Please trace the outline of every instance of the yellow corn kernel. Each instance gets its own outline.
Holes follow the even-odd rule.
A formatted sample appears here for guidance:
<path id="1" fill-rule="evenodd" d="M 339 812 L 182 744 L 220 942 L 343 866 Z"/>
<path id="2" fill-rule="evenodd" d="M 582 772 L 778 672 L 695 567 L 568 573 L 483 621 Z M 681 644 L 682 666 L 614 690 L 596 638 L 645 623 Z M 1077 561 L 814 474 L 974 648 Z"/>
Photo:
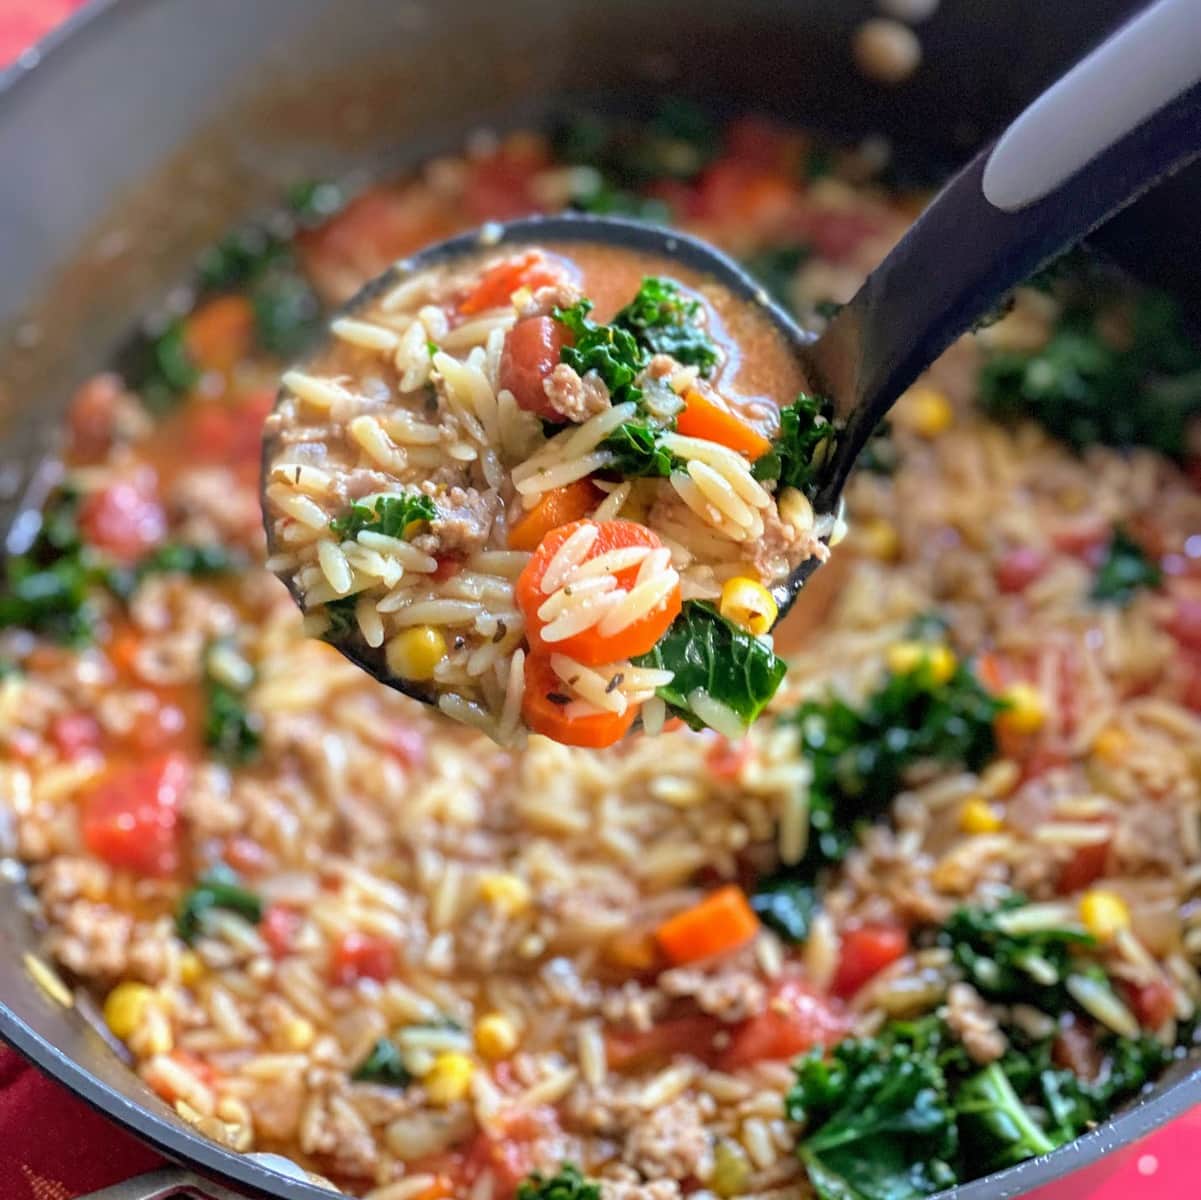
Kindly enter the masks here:
<path id="1" fill-rule="evenodd" d="M 900 540 L 896 528 L 884 518 L 877 518 L 862 522 L 858 525 L 856 537 L 857 543 L 864 554 L 882 561 L 894 561 L 898 556 L 900 549 Z"/>
<path id="2" fill-rule="evenodd" d="M 400 632 L 387 644 L 386 658 L 389 669 L 395 675 L 405 680 L 424 681 L 431 679 L 438 664 L 446 655 L 447 645 L 443 634 L 431 626 L 417 626 Z"/>
<path id="3" fill-rule="evenodd" d="M 1046 710 L 1042 695 L 1032 684 L 1021 682 L 1010 685 L 1002 694 L 1002 700 L 1008 705 L 998 718 L 998 724 L 1014 734 L 1025 735 L 1036 733 L 1043 726 L 1046 716 Z"/>
<path id="4" fill-rule="evenodd" d="M 513 1020 L 501 1012 L 492 1012 L 481 1016 L 477 1021 L 475 1027 L 475 1042 L 480 1053 L 487 1059 L 496 1060 L 507 1058 L 516 1050 L 520 1040 L 519 1032 Z"/>
<path id="5" fill-rule="evenodd" d="M 909 427 L 921 437 L 932 439 L 946 432 L 953 425 L 954 413 L 950 401 L 943 392 L 927 387 L 916 387 L 909 390 L 902 402 Z"/>
<path id="6" fill-rule="evenodd" d="M 941 685 L 947 683 L 954 675 L 958 666 L 958 661 L 954 653 L 949 646 L 939 643 L 929 647 L 926 661 L 934 684 Z"/>
<path id="7" fill-rule="evenodd" d="M 972 796 L 963 802 L 958 814 L 959 824 L 962 831 L 969 834 L 986 834 L 999 832 L 1003 827 L 1003 821 L 997 812 L 981 796 Z"/>
<path id="8" fill-rule="evenodd" d="M 757 581 L 745 576 L 738 576 L 727 580 L 722 589 L 719 605 L 721 615 L 757 636 L 769 632 L 774 624 L 779 609 L 768 590 Z"/>
<path id="9" fill-rule="evenodd" d="M 429 1103 L 441 1107 L 446 1107 L 466 1097 L 476 1067 L 467 1055 L 457 1052 L 443 1052 L 436 1057 L 431 1068 L 422 1080 Z"/>
<path id="10" fill-rule="evenodd" d="M 946 644 L 915 641 L 902 641 L 890 647 L 887 656 L 887 666 L 893 674 L 908 675 L 922 667 L 928 672 L 932 682 L 937 685 L 947 683 L 955 673 L 958 663 L 953 651 Z"/>
<path id="11" fill-rule="evenodd" d="M 1126 755 L 1131 743 L 1131 738 L 1124 730 L 1115 726 L 1109 726 L 1101 731 L 1094 740 L 1092 747 L 1092 753 L 1110 765 L 1118 765 Z"/>
<path id="12" fill-rule="evenodd" d="M 1079 912 L 1081 920 L 1088 932 L 1101 941 L 1111 940 L 1117 933 L 1130 928 L 1131 920 L 1129 909 L 1122 897 L 1110 890 L 1095 888 L 1084 893 L 1079 902 Z"/>
<path id="13" fill-rule="evenodd" d="M 506 916 L 516 916 L 527 910 L 530 906 L 532 899 L 531 889 L 524 879 L 514 874 L 498 872 L 486 874 L 479 880 L 479 891 L 487 903 Z"/>
<path id="14" fill-rule="evenodd" d="M 710 1189 L 724 1200 L 742 1195 L 747 1191 L 752 1171 L 751 1165 L 746 1153 L 739 1144 L 730 1139 L 720 1139 L 715 1149 L 713 1159 L 713 1170 L 707 1182 Z"/>
<path id="15" fill-rule="evenodd" d="M 197 953 L 191 950 L 186 950 L 181 955 L 179 961 L 179 977 L 182 984 L 189 987 L 194 985 L 203 977 L 205 970 L 205 965 Z"/>
<path id="16" fill-rule="evenodd" d="M 151 1006 L 157 1003 L 156 993 L 149 985 L 131 981 L 126 981 L 117 985 L 108 995 L 105 1001 L 103 1011 L 105 1022 L 114 1035 L 123 1041 L 127 1040 L 143 1022 Z"/>
<path id="17" fill-rule="evenodd" d="M 901 641 L 890 646 L 887 655 L 887 665 L 892 674 L 907 675 L 917 670 L 925 658 L 927 647 L 922 643 L 915 641 Z"/>
<path id="18" fill-rule="evenodd" d="M 311 1021 L 299 1015 L 292 1015 L 282 1025 L 280 1031 L 280 1039 L 288 1049 L 296 1051 L 305 1051 L 310 1047 L 315 1039 L 316 1031 Z"/>

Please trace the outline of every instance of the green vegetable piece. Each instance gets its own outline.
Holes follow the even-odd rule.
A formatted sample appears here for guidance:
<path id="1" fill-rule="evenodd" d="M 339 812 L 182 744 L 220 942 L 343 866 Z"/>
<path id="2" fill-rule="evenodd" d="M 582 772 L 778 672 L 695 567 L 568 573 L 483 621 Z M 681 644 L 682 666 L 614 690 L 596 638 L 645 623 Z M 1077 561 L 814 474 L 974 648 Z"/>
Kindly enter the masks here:
<path id="1" fill-rule="evenodd" d="M 1069 1002 L 1064 985 L 1075 952 L 1096 945 L 1094 937 L 1080 930 L 1057 928 L 1031 928 L 1021 922 L 1026 903 L 1023 897 L 1014 894 L 994 909 L 965 906 L 954 911 L 940 932 L 939 943 L 950 948 L 952 955 L 974 986 L 987 998 L 999 1001 L 1028 1003 L 1047 1011 L 1061 1011 Z"/>
<path id="2" fill-rule="evenodd" d="M 594 306 L 590 300 L 582 299 L 568 309 L 554 308 L 552 315 L 574 334 L 574 344 L 561 348 L 560 359 L 582 376 L 594 370 L 608 388 L 613 405 L 641 400 L 642 390 L 634 382 L 650 358 L 630 331 L 615 325 L 599 325 L 589 319 L 588 314 Z"/>
<path id="3" fill-rule="evenodd" d="M 360 631 L 355 613 L 357 597 L 347 596 L 328 601 L 324 606 L 324 612 L 330 624 L 323 635 L 325 640 L 337 643 L 344 641 Z"/>
<path id="4" fill-rule="evenodd" d="M 609 179 L 598 173 L 596 180 L 588 182 L 586 186 L 573 194 L 569 207 L 577 211 L 626 217 L 661 225 L 670 224 L 673 216 L 671 208 L 666 202 L 655 197 L 642 196 L 617 186 Z"/>
<path id="5" fill-rule="evenodd" d="M 978 1174 L 984 1174 L 1051 1151 L 1057 1144 L 1042 1128 L 1015 1092 L 999 1063 L 994 1062 L 962 1084 L 955 1092 L 954 1101 L 964 1156 Z"/>
<path id="6" fill-rule="evenodd" d="M 191 358 L 186 346 L 183 320 L 173 320 L 156 336 L 145 340 L 130 353 L 135 368 L 126 374 L 132 389 L 138 393 L 145 407 L 154 414 L 161 415 L 171 410 L 185 394 L 199 382 L 201 371 Z"/>
<path id="7" fill-rule="evenodd" d="M 257 758 L 261 747 L 262 717 L 246 708 L 244 692 L 213 674 L 211 667 L 212 656 L 217 647 L 229 643 L 215 642 L 207 650 L 205 660 L 204 688 L 206 704 L 204 718 L 204 741 L 215 757 L 231 765 L 245 765 Z"/>
<path id="8" fill-rule="evenodd" d="M 228 573 L 238 569 L 245 563 L 242 557 L 217 544 L 164 543 L 131 568 L 110 568 L 106 574 L 105 581 L 110 590 L 121 599 L 129 599 L 144 580 L 154 574 L 179 573 L 198 578 L 208 578 Z"/>
<path id="9" fill-rule="evenodd" d="M 786 673 L 786 665 L 763 641 L 725 619 L 710 605 L 700 601 L 689 601 L 655 648 L 633 660 L 635 665 L 674 671 L 674 679 L 657 693 L 672 711 L 697 729 L 705 724 L 690 706 L 689 695 L 698 689 L 730 709 L 749 727 L 774 695 Z"/>
<path id="10" fill-rule="evenodd" d="M 799 242 L 774 246 L 763 250 L 743 260 L 742 265 L 766 290 L 773 299 L 788 312 L 795 312 L 796 307 L 793 288 L 799 268 L 811 257 L 812 249 L 808 244 Z"/>
<path id="11" fill-rule="evenodd" d="M 353 503 L 348 512 L 330 521 L 330 529 L 344 539 L 353 539 L 361 531 L 380 533 L 394 538 L 404 538 L 413 522 L 433 520 L 437 515 L 437 509 L 432 498 L 422 493 L 402 492 L 395 494 L 373 494 Z"/>
<path id="12" fill-rule="evenodd" d="M 807 940 L 813 919 L 820 906 L 816 887 L 812 882 L 801 878 L 793 872 L 784 871 L 758 879 L 750 899 L 751 906 L 762 922 L 774 931 L 787 943 L 798 944 Z"/>
<path id="13" fill-rule="evenodd" d="M 815 491 L 815 479 L 817 468 L 832 449 L 836 431 L 830 419 L 832 407 L 828 399 L 801 394 L 793 405 L 781 410 L 779 431 L 773 440 L 771 449 L 753 464 L 752 473 L 756 479 L 766 482 L 776 481 L 780 488 L 789 486 L 797 488 L 812 498 Z"/>
<path id="14" fill-rule="evenodd" d="M 338 183 L 327 180 L 300 181 L 287 190 L 287 205 L 303 227 L 309 228 L 317 226 L 342 208 L 346 202 L 345 193 Z"/>
<path id="15" fill-rule="evenodd" d="M 213 291 L 226 291 L 238 288 L 257 278 L 288 254 L 287 246 L 277 237 L 259 225 L 250 225 L 234 231 L 203 252 L 197 261 L 197 275 L 203 289 Z"/>
<path id="16" fill-rule="evenodd" d="M 350 1077 L 353 1082 L 373 1083 L 378 1085 L 403 1089 L 409 1086 L 413 1078 L 405 1066 L 399 1050 L 393 1042 L 386 1038 L 380 1038 L 374 1045 L 368 1055 L 359 1066 L 355 1068 Z"/>
<path id="17" fill-rule="evenodd" d="M 211 867 L 184 896 L 177 911 L 176 926 L 178 935 L 185 943 L 192 944 L 202 931 L 204 915 L 211 909 L 218 908 L 236 913 L 251 924 L 258 924 L 262 919 L 263 903 L 258 895 L 244 887 L 238 874 L 222 862 Z"/>
<path id="18" fill-rule="evenodd" d="M 616 459 L 612 468 L 624 478 L 647 477 L 667 477 L 683 463 L 662 444 L 662 428 L 652 422 L 631 420 L 624 423 L 599 443 L 600 447 L 613 453 Z"/>
<path id="19" fill-rule="evenodd" d="M 643 280 L 635 299 L 616 314 L 613 324 L 630 332 L 648 355 L 663 354 L 670 356 L 682 364 L 696 366 L 702 375 L 709 376 L 718 360 L 717 347 L 700 322 L 702 307 L 699 301 L 687 298 L 673 281 L 648 276 Z"/>
<path id="20" fill-rule="evenodd" d="M 565 1164 L 551 1177 L 535 1171 L 518 1185 L 516 1196 L 517 1200 L 600 1200 L 601 1192 L 599 1184 L 585 1177 L 575 1165 Z"/>
<path id="21" fill-rule="evenodd" d="M 1140 589 L 1155 589 L 1162 583 L 1162 571 L 1137 542 L 1133 540 L 1125 530 L 1119 527 L 1114 530 L 1104 558 L 1096 573 L 1090 595 L 1094 602 L 1127 606 Z"/>
<path id="22" fill-rule="evenodd" d="M 304 279 L 295 271 L 279 269 L 265 275 L 251 293 L 257 340 L 262 349 L 281 359 L 291 359 L 301 354 L 314 341 L 320 330 L 321 306 L 316 294 Z"/>

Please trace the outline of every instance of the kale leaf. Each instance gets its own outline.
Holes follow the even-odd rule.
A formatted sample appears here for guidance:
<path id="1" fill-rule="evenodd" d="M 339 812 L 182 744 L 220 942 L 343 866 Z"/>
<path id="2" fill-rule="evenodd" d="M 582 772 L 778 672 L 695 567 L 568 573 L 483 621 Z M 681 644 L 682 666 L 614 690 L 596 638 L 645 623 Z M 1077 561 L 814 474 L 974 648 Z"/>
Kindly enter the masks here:
<path id="1" fill-rule="evenodd" d="M 1080 929 L 1045 927 L 1037 921 L 1037 910 L 1028 906 L 1022 896 L 1013 895 L 995 908 L 963 906 L 953 912 L 939 933 L 939 942 L 947 947 L 974 987 L 990 1000 L 1027 1003 L 1048 1011 L 1060 1011 L 1069 1001 L 1064 985 L 1070 970 L 1073 952 L 1094 946 L 1096 940 Z"/>
<path id="2" fill-rule="evenodd" d="M 817 890 L 813 883 L 797 874 L 786 869 L 757 879 L 750 901 L 751 906 L 762 922 L 789 944 L 799 944 L 806 940 L 819 906 Z"/>
<path id="3" fill-rule="evenodd" d="M 624 478 L 647 477 L 667 477 L 683 463 L 662 444 L 662 427 L 648 420 L 632 420 L 624 423 L 600 442 L 600 447 L 616 455 L 612 468 Z"/>
<path id="4" fill-rule="evenodd" d="M 817 469 L 831 450 L 836 430 L 830 419 L 832 409 L 829 400 L 801 393 L 794 404 L 781 410 L 779 430 L 772 442 L 772 447 L 752 465 L 752 475 L 762 482 L 777 481 L 780 488 L 791 486 L 797 488 L 812 498 L 814 492 Z"/>
<path id="5" fill-rule="evenodd" d="M 109 567 L 104 574 L 104 582 L 115 595 L 127 601 L 145 579 L 156 574 L 175 573 L 184 574 L 197 578 L 209 578 L 233 572 L 245 564 L 244 558 L 220 545 L 168 542 L 159 546 L 132 567 Z"/>
<path id="6" fill-rule="evenodd" d="M 330 529 L 343 539 L 353 539 L 362 531 L 373 532 L 396 538 L 404 538 L 409 527 L 415 522 L 432 520 L 438 515 L 433 499 L 422 493 L 402 492 L 395 494 L 376 493 L 353 503 L 346 513 L 330 520 Z"/>
<path id="7" fill-rule="evenodd" d="M 516 1196 L 518 1200 L 600 1200 L 601 1192 L 599 1184 L 585 1177 L 575 1165 L 565 1164 L 552 1176 L 546 1176 L 539 1172 L 534 1172 L 518 1185 Z"/>
<path id="8" fill-rule="evenodd" d="M 960 764 L 977 771 L 991 759 L 995 750 L 993 721 L 1004 706 L 984 689 L 968 667 L 958 663 L 948 679 L 937 677 L 930 662 L 922 661 L 910 672 L 893 672 L 858 708 L 837 697 L 803 703 L 788 719 L 800 729 L 803 755 L 813 767 L 809 799 L 811 830 L 809 857 L 819 863 L 841 861 L 853 843 L 856 825 L 882 813 L 903 785 L 904 772 L 916 762 L 928 760 Z"/>
<path id="9" fill-rule="evenodd" d="M 696 366 L 702 375 L 709 376 L 718 360 L 716 345 L 699 320 L 702 309 L 699 301 L 687 298 L 673 281 L 652 277 L 645 277 L 633 301 L 618 312 L 613 320 L 613 324 L 630 332 L 649 355 L 662 354 L 669 355 L 681 364 Z"/>
<path id="10" fill-rule="evenodd" d="M 698 689 L 710 698 L 726 706 L 748 727 L 759 715 L 778 688 L 786 672 L 786 664 L 763 641 L 725 619 L 710 605 L 700 601 L 688 601 L 661 640 L 650 652 L 634 659 L 634 665 L 674 671 L 673 680 L 657 691 L 670 710 L 694 728 L 703 728 L 704 722 L 692 708 L 690 697 Z"/>
<path id="11" fill-rule="evenodd" d="M 655 224 L 666 225 L 671 223 L 673 214 L 670 205 L 657 197 L 643 196 L 620 187 L 598 172 L 595 179 L 588 178 L 583 187 L 573 192 L 569 206 L 576 211 L 633 218 Z"/>
<path id="12" fill-rule="evenodd" d="M 172 410 L 200 380 L 201 371 L 189 354 L 186 344 L 183 319 L 171 319 L 157 332 L 142 331 L 135 335 L 118 357 L 118 368 L 132 390 L 136 392 L 148 411 L 160 416 Z"/>
<path id="13" fill-rule="evenodd" d="M 190 945 L 202 932 L 204 914 L 215 907 L 236 913 L 252 924 L 259 924 L 263 914 L 263 902 L 257 894 L 245 888 L 236 872 L 223 863 L 218 863 L 207 871 L 183 897 L 176 915 L 176 928 L 179 937 Z"/>
<path id="14" fill-rule="evenodd" d="M 978 1173 L 985 1174 L 1050 1151 L 1057 1144 L 1036 1121 L 1031 1111 L 1021 1102 L 1000 1063 L 994 1062 L 965 1081 L 955 1092 L 954 1101 L 964 1156 Z"/>
<path id="15" fill-rule="evenodd" d="M 411 1074 L 404 1064 L 401 1054 L 395 1043 L 386 1038 L 380 1038 L 374 1045 L 368 1055 L 351 1074 L 352 1081 L 370 1083 L 403 1089 L 412 1082 Z"/>
<path id="16" fill-rule="evenodd" d="M 346 195 L 342 187 L 336 182 L 318 179 L 298 182 L 287 190 L 287 205 L 303 228 L 315 227 L 340 210 L 346 203 Z"/>
<path id="17" fill-rule="evenodd" d="M 247 708 L 245 693 L 248 686 L 235 686 L 220 672 L 214 670 L 214 656 L 223 653 L 236 653 L 227 641 L 216 641 L 206 649 L 204 677 L 205 708 L 203 732 L 205 744 L 218 758 L 231 765 L 244 765 L 256 759 L 261 746 L 262 719 Z"/>
<path id="18" fill-rule="evenodd" d="M 359 628 L 355 612 L 358 597 L 352 595 L 331 600 L 325 603 L 324 612 L 330 624 L 323 635 L 325 639 L 337 643 L 359 632 Z"/>
<path id="19" fill-rule="evenodd" d="M 197 278 L 203 289 L 211 291 L 228 291 L 242 286 L 260 277 L 269 269 L 288 255 L 286 244 L 260 225 L 248 225 L 234 231 L 202 252 L 197 262 Z"/>
<path id="20" fill-rule="evenodd" d="M 615 325 L 599 325 L 587 316 L 594 306 L 590 300 L 582 299 L 566 309 L 555 307 L 553 317 L 567 327 L 574 336 L 574 344 L 562 347 L 560 359 L 582 376 L 594 370 L 609 390 L 611 400 L 614 405 L 641 399 L 642 391 L 634 382 L 648 361 L 646 352 L 630 331 Z"/>
<path id="21" fill-rule="evenodd" d="M 1090 595 L 1094 602 L 1126 606 L 1131 602 L 1139 589 L 1156 589 L 1162 581 L 1162 573 L 1159 567 L 1124 529 L 1119 527 L 1114 530 L 1103 561 L 1097 569 Z"/>
<path id="22" fill-rule="evenodd" d="M 260 347 L 280 359 L 292 359 L 303 353 L 320 331 L 321 306 L 317 295 L 296 269 L 280 266 L 268 272 L 252 289 L 250 297 L 254 311 L 256 336 Z"/>

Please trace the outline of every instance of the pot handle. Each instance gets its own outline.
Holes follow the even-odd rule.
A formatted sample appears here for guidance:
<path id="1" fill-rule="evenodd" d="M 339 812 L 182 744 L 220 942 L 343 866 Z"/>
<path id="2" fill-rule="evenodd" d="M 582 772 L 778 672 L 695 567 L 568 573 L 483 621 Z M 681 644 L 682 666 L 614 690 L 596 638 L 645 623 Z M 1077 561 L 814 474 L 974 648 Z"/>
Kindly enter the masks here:
<path id="1" fill-rule="evenodd" d="M 193 1173 L 176 1167 L 165 1167 L 80 1197 L 77 1200 L 244 1200 L 222 1185 L 201 1178 Z"/>

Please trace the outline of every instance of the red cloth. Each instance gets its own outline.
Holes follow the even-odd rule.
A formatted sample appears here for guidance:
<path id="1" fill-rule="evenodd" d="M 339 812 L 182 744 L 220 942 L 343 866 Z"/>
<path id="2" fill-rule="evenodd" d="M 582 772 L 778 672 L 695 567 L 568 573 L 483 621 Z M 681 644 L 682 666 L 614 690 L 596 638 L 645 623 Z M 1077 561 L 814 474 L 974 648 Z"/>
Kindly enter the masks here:
<path id="1" fill-rule="evenodd" d="M 0 1200 L 68 1200 L 161 1165 L 158 1156 L 70 1095 L 7 1049 L 0 1048 Z M 1201 1107 L 1137 1146 L 1032 1196 L 1029 1200 L 1118 1200 L 1153 1195 L 1159 1200 L 1197 1200 L 1201 1190 L 1193 1162 L 1201 1142 Z M 0 68 L 78 7 L 84 0 L 0 0 Z"/>

